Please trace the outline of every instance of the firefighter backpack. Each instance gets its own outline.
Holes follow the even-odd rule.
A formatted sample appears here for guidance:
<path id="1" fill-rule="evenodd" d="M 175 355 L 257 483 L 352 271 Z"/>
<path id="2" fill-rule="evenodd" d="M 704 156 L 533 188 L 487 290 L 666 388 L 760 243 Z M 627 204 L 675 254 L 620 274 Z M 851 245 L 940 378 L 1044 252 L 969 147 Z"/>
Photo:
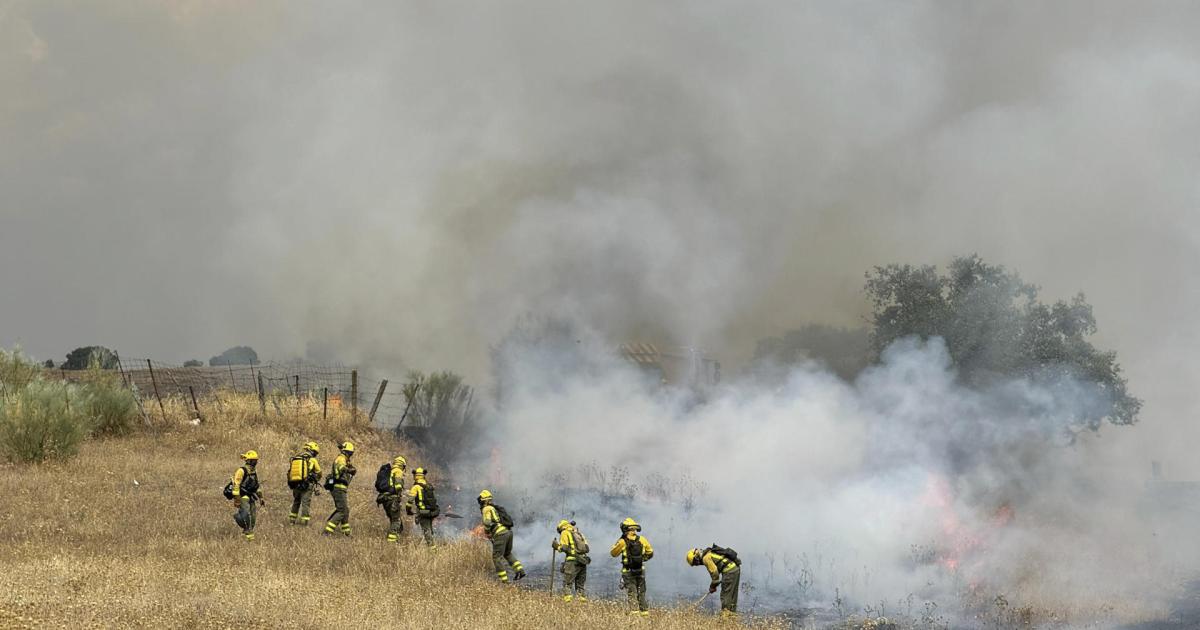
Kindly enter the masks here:
<path id="1" fill-rule="evenodd" d="M 497 505 L 494 506 L 500 524 L 509 529 L 514 528 L 514 522 L 513 520 L 504 507 Z"/>
<path id="2" fill-rule="evenodd" d="M 392 470 L 392 463 L 385 463 L 378 469 L 375 481 L 375 490 L 382 494 L 391 493 L 390 479 Z"/>

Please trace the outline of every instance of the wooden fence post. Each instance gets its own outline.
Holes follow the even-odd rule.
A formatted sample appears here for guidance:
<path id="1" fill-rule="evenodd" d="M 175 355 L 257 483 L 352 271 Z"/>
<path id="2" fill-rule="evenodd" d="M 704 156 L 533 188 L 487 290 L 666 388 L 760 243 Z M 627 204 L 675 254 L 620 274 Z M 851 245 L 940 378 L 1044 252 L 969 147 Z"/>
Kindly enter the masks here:
<path id="1" fill-rule="evenodd" d="M 327 411 L 328 391 L 328 387 L 323 388 L 323 419 L 327 419 Z"/>
<path id="2" fill-rule="evenodd" d="M 379 406 L 386 387 L 388 383 L 388 379 L 383 379 L 380 384 L 380 386 L 369 414 L 369 422 L 373 423 L 376 412 Z"/>
<path id="3" fill-rule="evenodd" d="M 193 407 L 195 414 L 195 418 L 198 419 L 201 417 L 200 410 L 199 410 L 193 386 L 189 385 L 188 387 L 192 402 L 193 402 Z"/>
<path id="4" fill-rule="evenodd" d="M 358 373 L 356 369 L 351 371 L 351 394 L 352 416 L 352 422 L 357 422 L 358 404 Z"/>
<path id="5" fill-rule="evenodd" d="M 231 380 L 231 390 L 236 391 L 236 382 L 231 362 L 227 361 L 227 366 L 229 369 Z"/>
<path id="6" fill-rule="evenodd" d="M 265 391 L 262 373 L 258 371 L 257 376 L 257 384 L 258 396 L 260 404 L 260 414 L 265 417 Z"/>
<path id="7" fill-rule="evenodd" d="M 114 351 L 114 356 L 118 365 L 118 369 L 122 379 L 123 385 L 128 386 L 129 384 L 126 379 L 126 375 L 123 369 L 122 363 L 118 353 Z"/>
<path id="8" fill-rule="evenodd" d="M 156 398 L 160 407 L 160 411 L 164 424 L 166 421 L 165 410 L 159 391 L 151 360 L 147 358 L 147 363 L 151 378 Z"/>
<path id="9" fill-rule="evenodd" d="M 298 374 L 294 376 L 295 386 L 295 393 L 298 403 L 300 399 L 300 377 Z"/>

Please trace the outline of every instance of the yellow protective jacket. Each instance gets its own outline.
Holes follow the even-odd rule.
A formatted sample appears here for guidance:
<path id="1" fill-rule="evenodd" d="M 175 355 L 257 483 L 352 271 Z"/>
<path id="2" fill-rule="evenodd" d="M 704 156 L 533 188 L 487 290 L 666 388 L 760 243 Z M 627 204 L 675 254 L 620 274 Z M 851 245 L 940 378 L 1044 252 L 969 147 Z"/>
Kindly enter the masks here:
<path id="1" fill-rule="evenodd" d="M 481 507 L 482 524 L 489 538 L 509 530 L 500 521 L 496 508 L 489 503 Z"/>
<path id="2" fill-rule="evenodd" d="M 258 487 L 256 472 L 247 472 L 247 466 L 241 466 L 235 472 L 232 477 L 232 493 L 235 501 L 242 495 L 243 485 L 248 477 L 253 478 L 253 484 L 256 488 L 254 495 L 262 497 L 261 487 Z"/>
<path id="3" fill-rule="evenodd" d="M 568 527 L 560 533 L 557 550 L 566 555 L 565 561 L 571 561 L 575 560 L 578 553 L 573 527 Z"/>
<path id="4" fill-rule="evenodd" d="M 348 459 L 345 454 L 339 453 L 332 467 L 332 475 L 334 479 L 334 488 L 346 489 L 351 481 L 355 473 L 354 467 L 349 464 Z"/>
<path id="5" fill-rule="evenodd" d="M 393 465 L 389 479 L 389 486 L 393 495 L 401 496 L 405 490 L 404 481 L 404 476 L 407 469 Z"/>
<path id="6" fill-rule="evenodd" d="M 409 491 L 410 500 L 409 504 L 419 511 L 427 509 L 425 505 L 424 487 L 428 482 L 422 477 L 418 477 Z"/>
<path id="7" fill-rule="evenodd" d="M 715 553 L 710 550 L 706 550 L 702 557 L 702 564 L 709 571 L 711 582 L 711 586 L 717 586 L 720 582 L 721 574 L 731 572 L 739 568 L 735 562 Z"/>
<path id="8" fill-rule="evenodd" d="M 630 556 L 628 552 L 627 538 L 623 536 L 614 544 L 610 551 L 610 556 L 615 557 L 620 556 L 622 561 L 622 572 L 626 573 L 631 570 L 641 571 L 640 563 L 648 560 L 653 557 L 654 552 L 648 540 L 643 536 L 637 534 L 635 540 L 641 543 L 642 551 L 642 556 L 639 560 Z"/>

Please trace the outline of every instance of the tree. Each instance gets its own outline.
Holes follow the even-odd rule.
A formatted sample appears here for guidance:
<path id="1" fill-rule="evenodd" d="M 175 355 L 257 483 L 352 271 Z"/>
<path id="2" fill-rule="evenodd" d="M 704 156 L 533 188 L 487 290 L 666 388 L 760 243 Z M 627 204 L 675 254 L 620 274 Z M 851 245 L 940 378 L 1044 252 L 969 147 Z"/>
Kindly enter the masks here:
<path id="1" fill-rule="evenodd" d="M 258 356 L 256 352 L 250 347 L 246 346 L 236 346 L 226 350 L 220 355 L 210 358 L 209 363 L 210 366 L 242 365 L 255 365 L 259 363 Z"/>
<path id="2" fill-rule="evenodd" d="M 1092 308 L 1081 293 L 1068 302 L 1060 301 L 1047 305 L 1038 300 L 1038 289 L 1002 266 L 986 264 L 978 255 L 954 258 L 944 276 L 933 266 L 887 265 L 867 273 L 866 290 L 872 305 L 870 349 L 875 359 L 893 342 L 908 336 L 942 337 L 960 378 L 968 385 L 983 386 L 1002 378 L 1022 378 L 1053 386 L 1069 378 L 1090 385 L 1104 405 L 1089 409 L 1080 421 L 1095 430 L 1104 419 L 1119 425 L 1136 423 L 1142 402 L 1128 393 L 1115 353 L 1098 350 L 1086 339 L 1097 331 Z"/>
<path id="3" fill-rule="evenodd" d="M 849 329 L 822 324 L 807 324 L 798 329 L 789 331 L 780 336 L 765 338 L 758 342 L 752 361 L 755 372 L 765 376 L 782 376 L 779 371 L 807 361 L 816 361 L 845 380 L 852 380 L 868 365 L 870 356 L 870 332 L 864 328 Z"/>
<path id="4" fill-rule="evenodd" d="M 409 372 L 406 384 L 402 388 L 408 410 L 404 425 L 397 425 L 397 431 L 416 437 L 416 441 L 438 462 L 447 463 L 458 454 L 464 451 L 476 426 L 477 408 L 473 407 L 474 390 L 464 382 L 460 375 L 447 371 L 437 372 L 426 375 L 418 371 Z"/>
<path id="5" fill-rule="evenodd" d="M 74 349 L 68 354 L 61 368 L 69 370 L 82 370 L 94 367 L 102 369 L 117 369 L 118 363 L 116 353 L 104 346 L 87 346 Z"/>
<path id="6" fill-rule="evenodd" d="M 184 361 L 183 367 L 200 367 L 204 365 L 202 361 L 194 359 Z"/>

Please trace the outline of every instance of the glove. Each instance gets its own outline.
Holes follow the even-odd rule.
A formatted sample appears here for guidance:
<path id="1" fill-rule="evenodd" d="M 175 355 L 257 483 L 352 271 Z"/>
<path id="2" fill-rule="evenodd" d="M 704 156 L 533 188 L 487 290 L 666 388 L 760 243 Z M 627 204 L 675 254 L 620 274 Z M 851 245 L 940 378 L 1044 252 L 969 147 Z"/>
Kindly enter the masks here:
<path id="1" fill-rule="evenodd" d="M 716 584 L 711 584 L 709 588 L 708 593 L 711 594 L 715 593 L 717 591 L 718 585 Z"/>
<path id="2" fill-rule="evenodd" d="M 555 540 L 553 540 L 551 546 L 554 551 L 558 551 L 559 549 L 559 541 Z"/>

